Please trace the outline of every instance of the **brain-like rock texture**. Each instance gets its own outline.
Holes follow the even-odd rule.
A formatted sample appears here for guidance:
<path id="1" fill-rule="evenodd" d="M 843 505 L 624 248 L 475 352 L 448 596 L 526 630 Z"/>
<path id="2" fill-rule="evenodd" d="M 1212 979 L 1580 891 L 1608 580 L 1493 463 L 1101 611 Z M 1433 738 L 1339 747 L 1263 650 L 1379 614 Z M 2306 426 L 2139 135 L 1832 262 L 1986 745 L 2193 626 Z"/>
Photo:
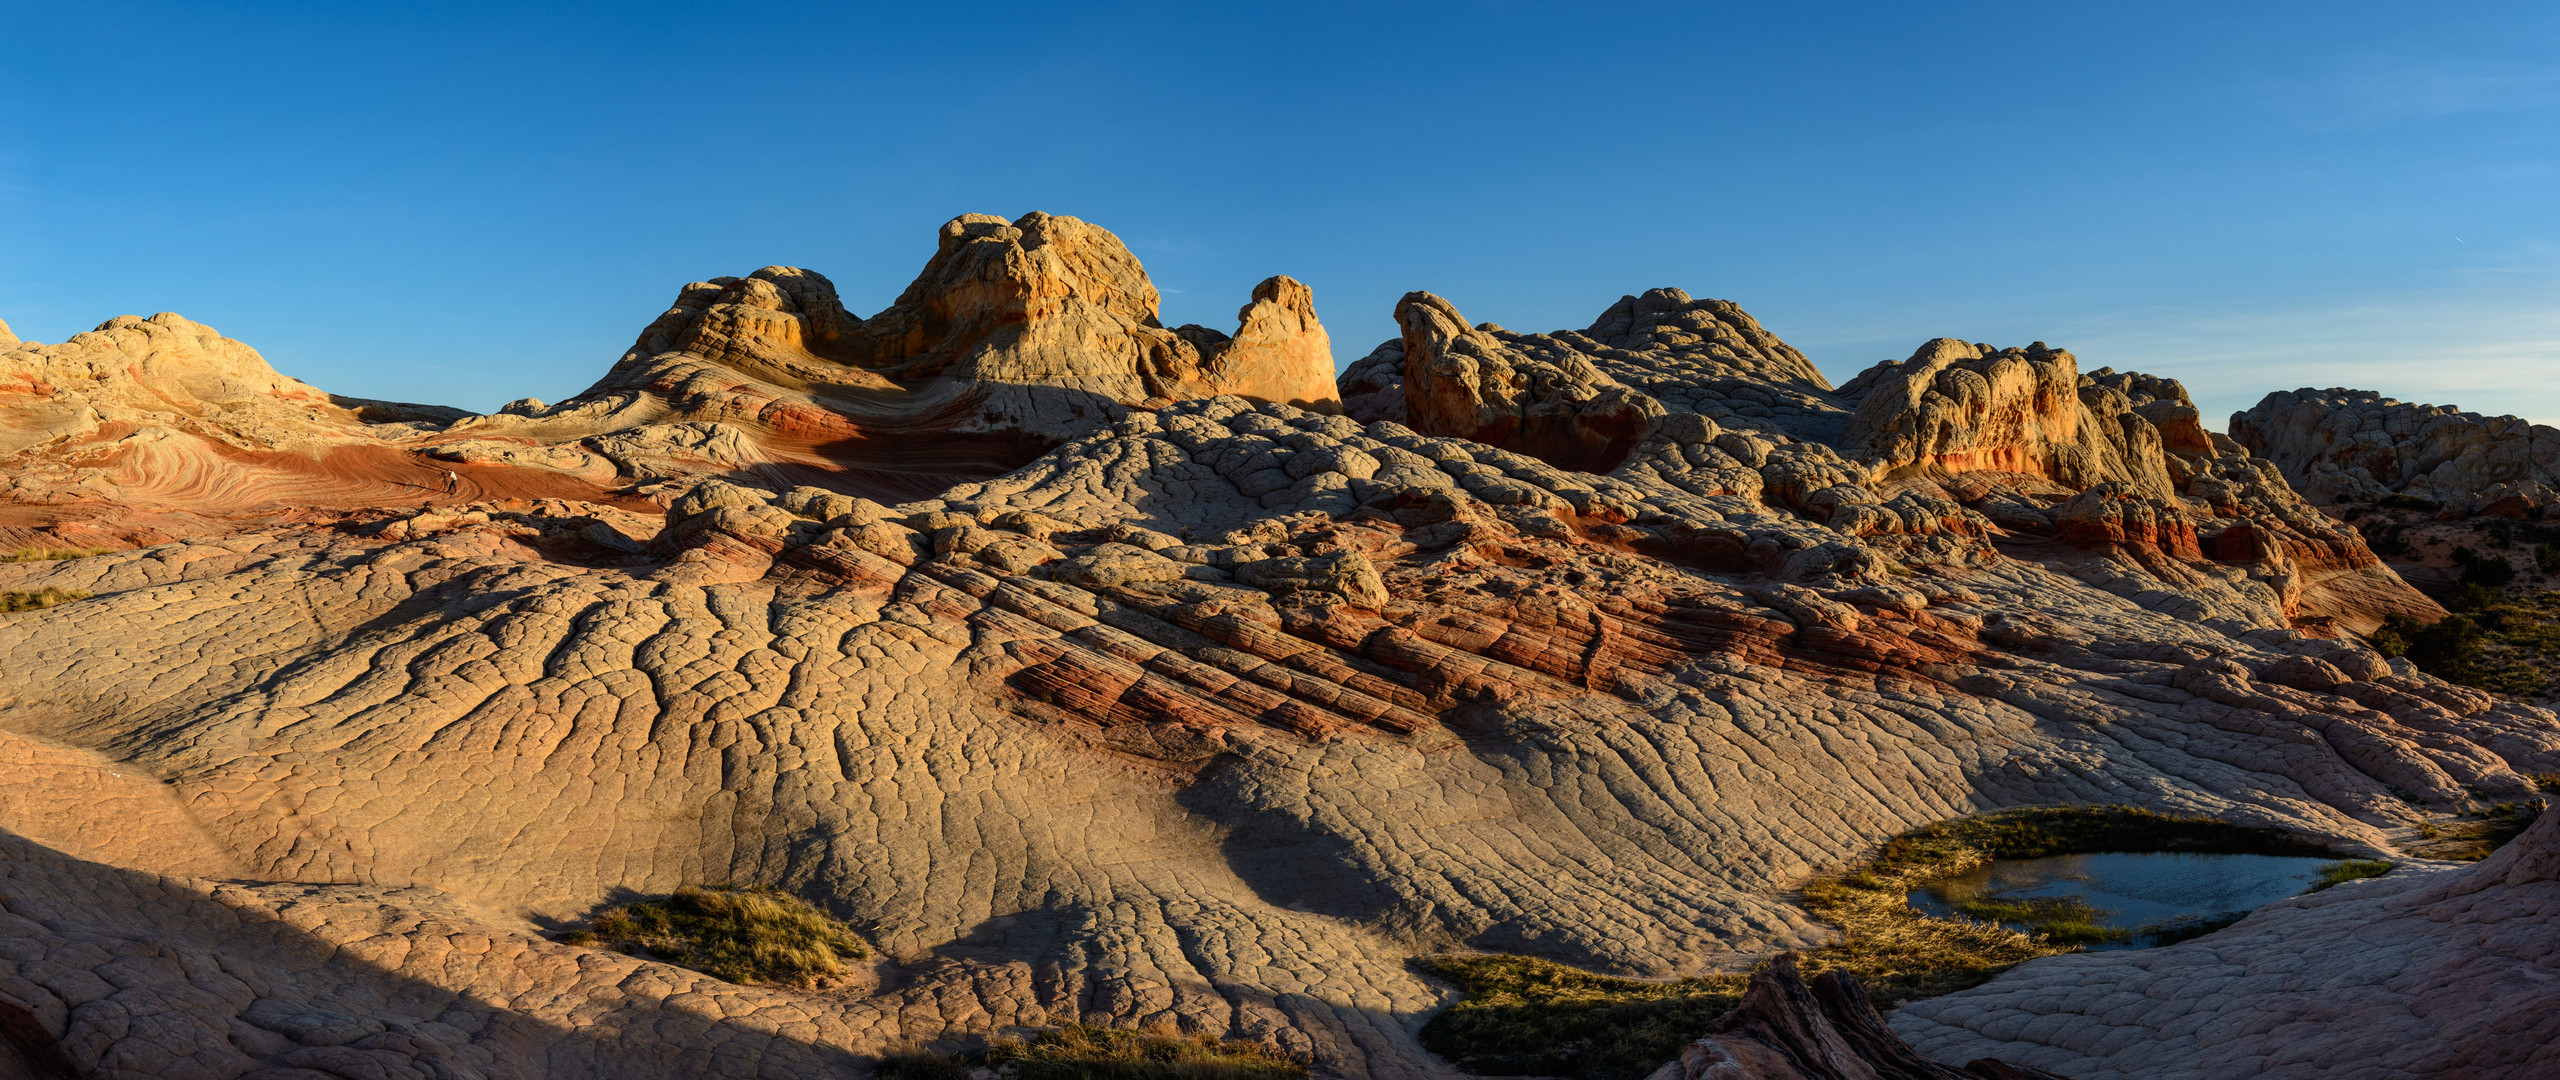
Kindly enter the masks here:
<path id="1" fill-rule="evenodd" d="M 2540 512 L 2560 502 L 2560 430 L 2512 416 L 2486 416 L 2450 407 L 2404 403 L 2367 390 L 2303 390 L 2271 392 L 2254 407 L 2231 416 L 2231 435 L 2254 453 L 2277 464 L 2291 483 L 2315 503 L 2370 502 L 2395 493 L 2435 501 L 2458 511 L 2496 510 L 2518 516 Z"/>
<path id="2" fill-rule="evenodd" d="M 105 555 L 0 564 L 0 591 L 87 597 L 0 617 L 1 706 L 0 994 L 91 1076 L 854 1076 L 888 1046 L 1068 1021 L 1179 1028 L 1271 1042 L 1342 1076 L 1444 1076 L 1411 1031 L 1446 995 L 1406 965 L 1415 954 L 1480 948 L 1659 977 L 1719 968 L 1826 938 L 1787 889 L 1915 825 L 2009 805 L 2110 801 L 2223 816 L 2377 853 L 2422 817 L 2523 797 L 2560 763 L 2560 716 L 2432 678 L 2341 631 L 2413 593 L 2238 445 L 2202 436 L 2174 382 L 2078 369 L 2066 352 L 1930 348 L 1929 390 L 1901 363 L 1836 389 L 1735 306 L 1662 289 L 1618 302 L 1590 330 L 1522 336 L 1410 299 L 1406 336 L 1345 373 L 1342 405 L 1299 378 L 1325 350 L 1302 288 L 1278 278 L 1257 291 L 1235 335 L 1154 325 L 1152 287 L 1099 228 L 1041 216 L 955 220 L 919 284 L 883 315 L 856 321 L 817 275 L 780 269 L 690 288 L 594 392 L 467 419 L 298 402 L 281 383 L 243 399 L 314 442 L 481 486 L 367 500 L 344 482 L 283 512 L 212 500 Z M 603 902 L 700 883 L 772 884 L 813 900 L 877 943 L 880 970 L 823 993 L 743 987 L 545 936 Z M 99 522 L 159 497 L 145 469 L 52 504 L 76 438 L 0 456 L 22 514 L 78 506 Z M 1508 399 L 1524 422 L 1454 434 L 1413 413 L 1407 353 L 1445 360 L 1484 407 Z M 1971 403 L 2045 412 L 1997 435 L 1949 432 Z M 158 338 L 128 325 L 78 347 L 127 364 Z M 206 484 L 236 483 L 264 458 L 206 454 Z M 0 401 L 13 425 L 62 415 L 32 390 Z M 202 441 L 248 438 L 201 416 L 168 423 Z M 1577 428 L 1560 402 L 1642 421 Z M 1558 464 L 1595 434 L 1623 460 Z M 2012 359 L 2045 391 L 2003 398 Z"/>

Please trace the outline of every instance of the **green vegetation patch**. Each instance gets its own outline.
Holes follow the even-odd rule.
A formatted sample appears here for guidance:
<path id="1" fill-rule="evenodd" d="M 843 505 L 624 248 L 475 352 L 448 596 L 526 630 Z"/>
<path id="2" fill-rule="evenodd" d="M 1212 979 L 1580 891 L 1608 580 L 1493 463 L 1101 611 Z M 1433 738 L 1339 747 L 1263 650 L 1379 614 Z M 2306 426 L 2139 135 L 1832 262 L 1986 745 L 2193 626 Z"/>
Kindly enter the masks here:
<path id="1" fill-rule="evenodd" d="M 2417 826 L 2418 840 L 2400 845 L 2401 850 L 2418 857 L 2456 861 L 2479 861 L 2528 828 L 2543 810 L 2538 800 L 2524 803 L 2507 802 L 2496 804 L 2486 811 L 2446 821 L 2428 821 Z M 2537 775 L 2536 784 L 2546 790 L 2553 789 Z"/>
<path id="2" fill-rule="evenodd" d="M 945 1053 L 919 1047 L 903 1048 L 883 1056 L 876 1074 L 886 1080 L 962 1080 L 977 1066 L 988 1066 L 1016 1080 L 1298 1080 L 1309 1074 L 1305 1062 L 1259 1043 L 1183 1034 L 1169 1030 L 1141 1031 L 1070 1025 L 1038 1033 L 1028 1040 L 997 1039 L 978 1052 Z"/>
<path id="3" fill-rule="evenodd" d="M 2307 892 L 2317 892 L 2351 881 L 2382 876 L 2394 868 L 2394 864 L 2386 861 L 2367 859 L 2350 859 L 2326 864 L 2319 868 L 2319 876 Z"/>
<path id="4" fill-rule="evenodd" d="M 2276 831 L 2238 826 L 2210 817 L 2170 815 L 2122 805 L 2017 809 L 1924 827 L 1890 841 L 1866 863 L 1804 885 L 1803 906 L 1841 931 L 1840 941 L 1799 953 L 1805 974 L 1842 969 L 1858 979 L 1881 1008 L 1971 988 L 2026 960 L 2076 951 L 2086 944 L 2130 935 L 2096 924 L 2096 912 L 2078 901 L 2029 902 L 2038 911 L 2008 911 L 2005 902 L 1985 901 L 1983 920 L 2028 915 L 2015 921 L 2041 926 L 2023 933 L 1993 921 L 1933 918 L 1911 908 L 1907 895 L 1926 884 L 1980 867 L 1993 859 L 2127 851 L 2326 856 L 2337 853 Z M 1594 1080 L 1639 1080 L 1673 1057 L 1741 998 L 1748 973 L 1719 973 L 1667 983 L 1596 975 L 1547 960 L 1514 956 L 1449 956 L 1419 959 L 1416 966 L 1465 990 L 1468 998 L 1435 1016 L 1420 1032 L 1424 1045 L 1467 1071 L 1488 1075 L 1552 1075 Z M 2228 919 L 2201 919 L 2135 932 L 2160 942 L 2194 937 L 2228 925 Z"/>
<path id="5" fill-rule="evenodd" d="M 90 594 L 82 591 L 61 589 L 49 587 L 38 591 L 18 591 L 0 592 L 0 613 L 12 613 L 44 609 L 64 603 L 89 598 Z"/>
<path id="6" fill-rule="evenodd" d="M 2457 683 L 2515 696 L 2534 696 L 2553 690 L 2554 672 L 2560 672 L 2560 591 L 2538 591 L 2514 597 L 2477 583 L 2464 585 L 2447 607 L 2453 614 L 2429 624 L 2403 615 L 2392 615 L 2370 641 L 2385 656 L 2404 656 L 2426 673 Z"/>
<path id="7" fill-rule="evenodd" d="M 2080 945 L 2129 941 L 2136 935 L 2130 930 L 2103 925 L 2102 919 L 2107 913 L 2076 897 L 2000 898 L 1976 895 L 1956 898 L 1950 906 L 1968 916 L 2021 927 L 2054 943 Z"/>
<path id="8" fill-rule="evenodd" d="M 1415 961 L 1422 970 L 1458 986 L 1468 997 L 1434 1017 L 1420 1033 L 1424 1045 L 1465 1071 L 1485 1075 L 1554 1075 L 1606 1080 L 1644 1077 L 1709 1030 L 1709 1025 L 1738 1003 L 1747 985 L 1747 974 L 1718 974 L 1671 982 L 1655 982 L 1596 975 L 1547 960 L 1521 956 L 1436 956 Z"/>
<path id="9" fill-rule="evenodd" d="M 684 887 L 662 900 L 640 901 L 602 909 L 593 916 L 590 927 L 562 937 L 570 944 L 599 944 L 619 951 L 686 966 L 730 982 L 811 988 L 843 973 L 843 961 L 869 956 L 867 948 L 849 928 L 799 898 L 768 888 Z"/>
<path id="10" fill-rule="evenodd" d="M 0 563 L 19 563 L 45 561 L 58 561 L 88 557 L 113 552 L 114 548 L 24 548 L 16 551 L 0 555 Z"/>

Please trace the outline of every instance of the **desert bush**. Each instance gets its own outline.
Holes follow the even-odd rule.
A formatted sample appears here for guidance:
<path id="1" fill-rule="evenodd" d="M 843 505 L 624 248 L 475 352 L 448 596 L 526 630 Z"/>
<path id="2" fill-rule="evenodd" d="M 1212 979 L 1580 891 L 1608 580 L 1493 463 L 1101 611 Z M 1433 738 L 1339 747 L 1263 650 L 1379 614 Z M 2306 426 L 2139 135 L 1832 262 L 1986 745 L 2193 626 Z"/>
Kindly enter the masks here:
<path id="1" fill-rule="evenodd" d="M 935 1051 L 917 1044 L 908 1044 L 892 1048 L 880 1057 L 873 1075 L 880 1080 L 969 1080 L 972 1070 L 966 1059 L 958 1055 Z"/>
<path id="2" fill-rule="evenodd" d="M 2423 671 L 2447 680 L 2501 693 L 2527 697 L 2546 692 L 2560 666 L 2560 592 L 2536 592 L 2514 598 L 2477 584 L 2465 584 L 2448 605 L 2455 613 L 2433 623 L 2422 623 L 2405 616 L 2391 615 L 2368 643 L 2387 656 L 2404 656 Z"/>
<path id="3" fill-rule="evenodd" d="M 2453 562 L 2461 568 L 2460 584 L 2494 590 L 2512 584 L 2517 573 L 2510 561 L 2503 556 L 2478 554 L 2467 547 L 2455 547 L 2450 554 Z"/>
<path id="4" fill-rule="evenodd" d="M 637 901 L 600 910 L 592 917 L 590 927 L 563 938 L 575 944 L 596 944 L 689 967 L 731 982 L 810 987 L 842 973 L 843 960 L 865 958 L 869 951 L 848 927 L 796 897 L 768 888 L 684 887 L 664 899 Z"/>

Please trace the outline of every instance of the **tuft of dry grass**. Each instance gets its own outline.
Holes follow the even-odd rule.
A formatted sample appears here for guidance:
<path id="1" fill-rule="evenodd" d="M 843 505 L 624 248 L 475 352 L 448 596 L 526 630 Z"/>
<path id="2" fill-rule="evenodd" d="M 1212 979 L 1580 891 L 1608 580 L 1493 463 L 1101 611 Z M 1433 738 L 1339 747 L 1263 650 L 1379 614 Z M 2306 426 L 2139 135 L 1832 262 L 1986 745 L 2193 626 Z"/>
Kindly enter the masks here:
<path id="1" fill-rule="evenodd" d="M 2351 881 L 2381 876 L 2394 869 L 2394 864 L 2386 861 L 2366 859 L 2350 859 L 2323 865 L 2317 880 L 2307 892 L 2317 892 Z"/>
<path id="2" fill-rule="evenodd" d="M 67 590 L 50 587 L 32 592 L 20 591 L 0 592 L 0 613 L 12 613 L 43 609 L 69 602 L 88 598 L 91 594 L 77 590 Z"/>
<path id="3" fill-rule="evenodd" d="M 48 561 L 58 561 L 89 557 L 118 550 L 113 548 L 35 548 L 31 547 L 0 555 L 0 563 L 18 563 Z"/>
<path id="4" fill-rule="evenodd" d="M 910 1042 L 892 1048 L 882 1055 L 876 1065 L 874 1075 L 879 1080 L 969 1080 L 972 1068 L 962 1057 L 933 1050 L 921 1044 Z"/>
<path id="5" fill-rule="evenodd" d="M 692 968 L 731 982 L 811 988 L 843 973 L 843 961 L 869 956 L 868 949 L 848 927 L 798 898 L 771 888 L 684 887 L 662 900 L 633 902 L 600 910 L 591 918 L 591 927 L 562 937 L 571 944 L 595 944 Z"/>

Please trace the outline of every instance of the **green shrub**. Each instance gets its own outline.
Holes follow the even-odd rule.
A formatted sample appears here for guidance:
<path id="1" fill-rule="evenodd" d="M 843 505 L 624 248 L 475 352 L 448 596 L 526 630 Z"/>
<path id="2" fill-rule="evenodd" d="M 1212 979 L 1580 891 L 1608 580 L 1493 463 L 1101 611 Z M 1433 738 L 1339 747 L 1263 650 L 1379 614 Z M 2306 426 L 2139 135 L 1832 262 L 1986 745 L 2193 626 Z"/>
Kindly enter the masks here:
<path id="1" fill-rule="evenodd" d="M 2319 876 L 2308 892 L 2318 892 L 2346 882 L 2381 876 L 2394 868 L 2394 864 L 2386 861 L 2367 859 L 2350 859 L 2325 864 L 2319 868 Z"/>
<path id="2" fill-rule="evenodd" d="M 12 613 L 42 609 L 68 602 L 89 598 L 90 594 L 82 591 L 48 588 L 31 592 L 15 591 L 0 593 L 0 613 Z"/>
<path id="3" fill-rule="evenodd" d="M 2560 574 L 2560 545 L 2549 543 L 2543 543 L 2536 546 L 2534 553 L 2536 566 L 2546 573 Z"/>
<path id="4" fill-rule="evenodd" d="M 2368 643 L 2388 656 L 2404 656 L 2425 672 L 2450 681 L 2502 693 L 2528 697 L 2548 690 L 2555 671 L 2560 671 L 2560 592 L 2540 591 L 2512 598 L 2482 585 L 2466 584 L 2448 606 L 2456 612 L 2433 623 L 2422 623 L 2403 615 L 2390 616 Z"/>
<path id="5" fill-rule="evenodd" d="M 796 897 L 768 888 L 684 887 L 662 900 L 634 902 L 601 910 L 591 919 L 591 927 L 563 939 L 580 944 L 592 943 L 689 967 L 731 982 L 809 987 L 841 974 L 843 960 L 867 957 L 868 950 L 849 928 Z"/>

